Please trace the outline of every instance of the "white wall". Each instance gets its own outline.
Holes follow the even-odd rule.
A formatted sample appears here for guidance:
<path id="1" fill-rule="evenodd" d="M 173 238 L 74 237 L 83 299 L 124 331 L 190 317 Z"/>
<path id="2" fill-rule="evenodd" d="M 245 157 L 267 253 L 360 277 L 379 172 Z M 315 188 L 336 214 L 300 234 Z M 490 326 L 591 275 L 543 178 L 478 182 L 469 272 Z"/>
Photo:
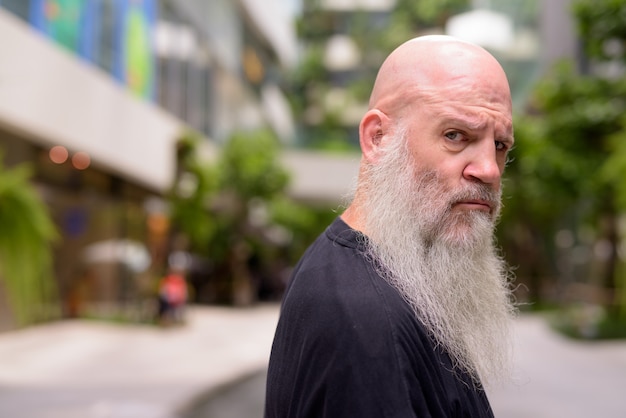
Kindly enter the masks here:
<path id="1" fill-rule="evenodd" d="M 325 202 L 338 205 L 344 203 L 356 180 L 360 159 L 360 154 L 348 155 L 330 155 L 326 153 L 321 153 L 297 151 L 285 151 L 281 162 L 292 175 L 288 193 L 295 198 L 313 202 Z"/>
<path id="2" fill-rule="evenodd" d="M 0 8 L 0 104 L 0 124 L 6 129 L 17 132 L 45 146 L 64 145 L 72 152 L 83 151 L 89 154 L 95 166 L 129 179 L 156 191 L 163 191 L 169 187 L 174 175 L 175 167 L 174 143 L 182 128 L 181 122 L 154 105 L 133 97 L 119 84 L 95 67 L 80 60 L 37 33 L 26 24 Z"/>

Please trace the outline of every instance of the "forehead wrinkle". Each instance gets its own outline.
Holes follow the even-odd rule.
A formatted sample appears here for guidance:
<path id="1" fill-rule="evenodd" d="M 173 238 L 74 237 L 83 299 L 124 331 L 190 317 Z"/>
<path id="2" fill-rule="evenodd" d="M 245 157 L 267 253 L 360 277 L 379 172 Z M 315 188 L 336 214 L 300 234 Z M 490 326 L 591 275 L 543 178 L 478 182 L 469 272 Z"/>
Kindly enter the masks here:
<path id="1" fill-rule="evenodd" d="M 477 115 L 473 116 L 465 115 L 461 115 L 450 113 L 440 113 L 441 120 L 440 125 L 462 125 L 466 128 L 473 131 L 482 130 L 486 130 L 491 123 L 485 115 Z"/>
<path id="2" fill-rule="evenodd" d="M 425 106 L 421 106 L 421 111 L 425 111 L 431 114 L 440 120 L 439 125 L 452 123 L 461 124 L 471 130 L 484 130 L 493 125 L 495 129 L 501 128 L 505 136 L 512 136 L 512 129 L 513 125 L 511 116 L 508 115 L 506 107 L 500 106 L 489 107 L 484 105 L 469 105 L 461 101 L 456 101 L 442 102 L 439 100 L 434 100 L 430 97 L 431 101 L 427 99 L 422 102 Z"/>

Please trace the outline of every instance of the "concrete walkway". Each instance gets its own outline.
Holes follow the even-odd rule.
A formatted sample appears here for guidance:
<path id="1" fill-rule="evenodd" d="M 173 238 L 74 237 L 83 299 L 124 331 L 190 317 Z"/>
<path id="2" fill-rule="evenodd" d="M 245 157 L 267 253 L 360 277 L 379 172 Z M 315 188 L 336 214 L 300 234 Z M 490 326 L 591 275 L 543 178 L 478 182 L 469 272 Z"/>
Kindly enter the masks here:
<path id="1" fill-rule="evenodd" d="M 626 418 L 626 341 L 589 342 L 572 340 L 554 332 L 542 317 L 533 315 L 520 317 L 517 323 L 515 382 L 504 387 L 487 390 L 496 418 Z"/>
<path id="2" fill-rule="evenodd" d="M 171 418 L 199 397 L 220 386 L 239 379 L 266 366 L 279 311 L 278 305 L 265 305 L 248 309 L 240 309 L 213 307 L 195 307 L 188 309 L 186 326 L 163 329 L 151 326 L 119 325 L 84 320 L 66 321 L 0 334 L 0 416 L 15 418 Z"/>
<path id="3" fill-rule="evenodd" d="M 188 323 L 182 327 L 163 329 L 149 326 L 119 325 L 90 321 L 66 321 L 0 334 L 0 416 L 14 418 L 174 418 L 182 410 L 216 389 L 263 369 L 266 365 L 278 316 L 278 305 L 262 305 L 248 309 L 209 307 L 193 307 L 188 312 Z M 488 391 L 497 418 L 626 418 L 626 341 L 586 343 L 569 340 L 551 331 L 544 320 L 537 316 L 522 316 L 517 322 L 516 383 Z"/>

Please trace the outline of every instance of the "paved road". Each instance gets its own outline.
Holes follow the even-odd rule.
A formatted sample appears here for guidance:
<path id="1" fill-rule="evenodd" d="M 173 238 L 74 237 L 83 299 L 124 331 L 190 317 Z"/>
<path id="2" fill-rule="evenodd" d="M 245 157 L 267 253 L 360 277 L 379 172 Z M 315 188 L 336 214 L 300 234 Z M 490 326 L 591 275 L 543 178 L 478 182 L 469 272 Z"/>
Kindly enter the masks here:
<path id="1" fill-rule="evenodd" d="M 626 341 L 584 342 L 571 340 L 551 330 L 543 319 L 537 316 L 524 316 L 519 321 L 517 329 L 516 360 L 516 383 L 488 391 L 496 418 L 626 418 Z"/>
<path id="2" fill-rule="evenodd" d="M 166 329 L 150 326 L 112 324 L 85 320 L 63 321 L 0 334 L 0 418 L 178 418 L 177 412 L 203 394 L 263 369 L 266 365 L 278 316 L 278 305 L 262 305 L 253 308 L 241 309 L 214 307 L 192 307 L 187 311 L 187 325 Z"/>
<path id="3" fill-rule="evenodd" d="M 267 374 L 265 370 L 254 374 L 234 385 L 222 389 L 212 394 L 205 400 L 182 416 L 181 418 L 263 418 L 263 410 L 265 394 L 265 385 Z"/>

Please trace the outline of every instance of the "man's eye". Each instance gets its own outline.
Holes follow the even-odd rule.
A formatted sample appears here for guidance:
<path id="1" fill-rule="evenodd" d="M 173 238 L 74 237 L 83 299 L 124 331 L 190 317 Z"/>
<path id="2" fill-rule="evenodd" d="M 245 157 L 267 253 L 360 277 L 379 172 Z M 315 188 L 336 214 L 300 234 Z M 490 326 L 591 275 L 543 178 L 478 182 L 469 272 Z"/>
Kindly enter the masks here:
<path id="1" fill-rule="evenodd" d="M 463 135 L 460 132 L 456 131 L 450 131 L 452 132 L 445 133 L 445 137 L 450 140 L 453 141 L 457 142 L 462 140 L 463 139 Z"/>
<path id="2" fill-rule="evenodd" d="M 496 150 L 499 151 L 506 151 L 507 149 L 508 148 L 506 143 L 502 141 L 495 141 Z"/>

